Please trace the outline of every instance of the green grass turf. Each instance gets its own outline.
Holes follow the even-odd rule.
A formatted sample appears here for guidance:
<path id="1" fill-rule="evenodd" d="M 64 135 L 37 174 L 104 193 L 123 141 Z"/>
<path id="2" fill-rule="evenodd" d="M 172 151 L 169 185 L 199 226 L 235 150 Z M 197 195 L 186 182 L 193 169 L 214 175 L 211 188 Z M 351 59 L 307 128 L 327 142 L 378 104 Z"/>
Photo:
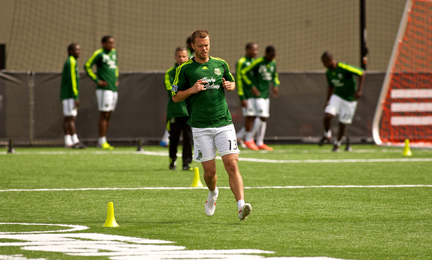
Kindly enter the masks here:
<path id="1" fill-rule="evenodd" d="M 204 212 L 204 203 L 208 192 L 204 189 L 182 190 L 112 190 L 60 191 L 0 191 L 0 222 L 47 223 L 84 225 L 90 227 L 86 232 L 168 240 L 188 249 L 258 249 L 276 252 L 271 257 L 308 256 L 323 256 L 348 259 L 430 259 L 432 255 L 432 187 L 380 188 L 338 188 L 256 189 L 265 186 L 380 185 L 432 184 L 432 161 L 400 162 L 394 161 L 382 162 L 272 163 L 240 161 L 239 166 L 244 182 L 246 201 L 252 204 L 253 212 L 246 222 L 239 222 L 235 200 L 229 189 L 221 189 L 215 215 L 208 218 Z M 168 171 L 168 157 L 132 153 L 136 147 L 116 147 L 113 152 L 102 152 L 93 148 L 78 151 L 59 148 L 16 148 L 18 154 L 0 154 L 1 190 L 16 189 L 93 188 L 190 187 L 193 177 L 193 172 L 178 170 Z M 413 157 L 402 157 L 402 148 L 388 148 L 369 145 L 353 145 L 354 152 L 330 153 L 331 146 L 299 145 L 274 145 L 275 151 L 266 153 L 242 150 L 241 158 L 281 160 L 398 159 L 432 158 L 432 150 L 412 149 Z M 85 259 L 58 253 L 19 250 L 19 247 L 0 247 L 0 255 L 21 254 L 30 258 L 61 259 Z M 106 216 L 107 204 L 111 200 L 114 204 L 115 216 L 120 228 L 102 228 Z M 228 178 L 221 161 L 217 159 L 218 187 L 229 187 Z M 0 232 L 15 231 L 33 231 L 35 226 L 0 225 Z M 145 151 L 168 152 L 164 147 L 144 147 Z M 203 184 L 201 164 L 194 162 L 192 167 L 199 167 Z M 53 229 L 57 228 L 41 226 L 38 230 Z M 103 257 L 95 257 L 91 259 L 108 259 Z M 0 243 L 10 241 L 0 239 Z"/>

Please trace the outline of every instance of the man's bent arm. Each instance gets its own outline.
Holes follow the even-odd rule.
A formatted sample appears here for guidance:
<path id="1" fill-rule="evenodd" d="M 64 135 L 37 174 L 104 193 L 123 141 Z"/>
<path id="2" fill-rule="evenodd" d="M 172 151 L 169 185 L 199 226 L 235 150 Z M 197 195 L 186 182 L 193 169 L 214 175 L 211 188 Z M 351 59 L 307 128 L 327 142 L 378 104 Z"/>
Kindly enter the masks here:
<path id="1" fill-rule="evenodd" d="M 183 91 L 179 91 L 175 94 L 177 95 L 172 96 L 172 100 L 176 103 L 183 101 L 191 95 L 193 94 L 191 90 L 192 89 L 188 89 Z"/>

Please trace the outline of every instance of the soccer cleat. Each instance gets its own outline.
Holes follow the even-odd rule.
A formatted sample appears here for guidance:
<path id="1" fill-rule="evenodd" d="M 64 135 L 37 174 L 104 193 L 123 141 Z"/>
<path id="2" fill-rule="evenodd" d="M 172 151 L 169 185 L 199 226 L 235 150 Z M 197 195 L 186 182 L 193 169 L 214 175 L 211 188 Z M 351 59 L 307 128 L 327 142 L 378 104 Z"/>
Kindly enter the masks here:
<path id="1" fill-rule="evenodd" d="M 332 152 L 339 152 L 340 150 L 339 149 L 340 145 L 336 144 L 335 143 L 332 149 Z"/>
<path id="2" fill-rule="evenodd" d="M 64 148 L 68 149 L 73 148 L 73 145 L 65 145 Z"/>
<path id="3" fill-rule="evenodd" d="M 322 144 L 326 144 L 330 143 L 330 138 L 328 138 L 324 136 L 320 139 L 320 140 L 318 144 L 320 146 L 324 145 Z"/>
<path id="4" fill-rule="evenodd" d="M 176 162 L 175 161 L 169 164 L 169 169 L 172 170 L 176 170 Z"/>
<path id="5" fill-rule="evenodd" d="M 194 169 L 188 165 L 183 165 L 183 171 L 191 171 Z"/>
<path id="6" fill-rule="evenodd" d="M 270 147 L 265 144 L 263 144 L 257 147 L 261 150 L 273 151 L 273 148 Z"/>
<path id="7" fill-rule="evenodd" d="M 348 144 L 345 149 L 346 152 L 351 152 L 352 150 L 352 149 Z"/>
<path id="8" fill-rule="evenodd" d="M 258 151 L 259 149 L 257 145 L 256 145 L 254 140 L 250 140 L 252 141 L 244 141 L 244 143 L 246 146 L 248 148 L 252 150 Z"/>
<path id="9" fill-rule="evenodd" d="M 115 148 L 112 146 L 107 142 L 103 143 L 102 145 L 98 143 L 97 146 L 97 148 L 108 149 L 108 150 L 112 150 Z"/>
<path id="10" fill-rule="evenodd" d="M 72 148 L 79 149 L 84 149 L 87 147 L 85 145 L 80 142 L 76 143 L 72 146 Z"/>
<path id="11" fill-rule="evenodd" d="M 252 210 L 252 208 L 250 204 L 249 203 L 245 203 L 241 210 L 239 212 L 239 220 L 242 221 L 242 220 L 246 220 L 247 218 L 250 214 Z"/>
<path id="12" fill-rule="evenodd" d="M 205 204 L 205 212 L 207 216 L 212 216 L 214 214 L 216 206 L 217 196 L 213 197 L 210 197 L 210 191 L 207 200 Z"/>

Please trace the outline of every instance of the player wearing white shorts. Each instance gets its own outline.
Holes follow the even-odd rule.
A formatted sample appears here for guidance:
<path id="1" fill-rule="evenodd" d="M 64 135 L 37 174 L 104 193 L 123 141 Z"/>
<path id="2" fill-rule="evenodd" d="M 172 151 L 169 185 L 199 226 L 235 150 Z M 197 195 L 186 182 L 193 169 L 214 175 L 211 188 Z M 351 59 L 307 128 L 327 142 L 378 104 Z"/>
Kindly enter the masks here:
<path id="1" fill-rule="evenodd" d="M 243 115 L 245 119 L 244 125 L 237 133 L 237 138 L 238 142 L 242 147 L 246 148 L 244 141 L 246 133 L 247 132 L 251 131 L 254 121 L 254 115 L 248 115 L 248 110 L 251 106 L 247 101 L 252 95 L 249 89 L 242 87 L 246 84 L 243 79 L 241 71 L 252 63 L 255 59 L 258 53 L 258 48 L 257 44 L 253 43 L 247 43 L 245 47 L 245 56 L 241 58 L 237 61 L 236 68 L 236 85 L 237 91 L 241 104 Z"/>
<path id="2" fill-rule="evenodd" d="M 62 77 L 60 93 L 60 97 L 62 102 L 64 119 L 64 123 L 63 125 L 65 136 L 64 135 L 65 148 L 80 148 L 82 149 L 86 147 L 80 142 L 76 133 L 75 122 L 77 114 L 77 110 L 79 105 L 79 74 L 76 59 L 78 59 L 80 55 L 81 51 L 80 46 L 74 43 L 73 43 L 68 46 L 68 53 L 69 57 L 64 64 L 62 73 Z"/>
<path id="3" fill-rule="evenodd" d="M 99 131 L 99 137 L 97 147 L 105 149 L 114 149 L 107 141 L 106 136 L 109 126 L 112 113 L 115 109 L 118 98 L 118 84 L 119 86 L 118 78 L 119 74 L 117 60 L 117 54 L 114 48 L 114 38 L 110 36 L 104 36 L 101 41 L 102 44 L 102 48 L 94 52 L 90 59 L 86 62 L 84 67 L 86 72 L 97 85 L 96 93 L 100 115 L 98 123 Z M 96 75 L 92 70 L 92 67 L 96 63 L 97 71 Z"/>
<path id="4" fill-rule="evenodd" d="M 195 51 L 195 58 L 185 62 L 176 69 L 176 75 L 172 88 L 173 102 L 180 102 L 185 100 L 190 114 L 188 123 L 192 128 L 194 143 L 194 160 L 201 162 L 204 170 L 204 179 L 207 185 L 209 192 L 205 206 L 205 213 L 211 217 L 215 211 L 218 194 L 215 157 L 218 150 L 228 174 L 230 186 L 237 202 L 240 220 L 245 220 L 252 210 L 252 206 L 244 201 L 244 194 L 243 181 L 238 168 L 238 150 L 235 131 L 225 97 L 225 91 L 235 91 L 234 79 L 229 70 L 229 66 L 224 60 L 209 56 L 210 42 L 209 35 L 206 30 L 197 30 L 191 35 L 192 46 Z"/>
<path id="5" fill-rule="evenodd" d="M 339 147 L 341 146 L 342 139 L 345 135 L 346 125 L 351 124 L 356 110 L 357 101 L 362 95 L 363 84 L 365 77 L 365 73 L 363 69 L 347 64 L 341 62 L 337 62 L 329 52 L 324 52 L 321 57 L 322 62 L 327 69 L 326 76 L 328 85 L 328 89 L 324 113 L 324 135 L 318 145 L 322 145 L 329 142 L 331 137 L 331 132 L 330 128 L 331 124 L 331 120 L 334 116 L 339 115 L 339 129 L 337 139 L 334 143 L 332 151 L 335 152 L 339 151 Z M 358 76 L 359 80 L 358 89 L 356 86 L 356 81 L 354 76 Z M 347 151 L 350 151 L 351 148 L 347 146 Z"/>
<path id="6" fill-rule="evenodd" d="M 272 46 L 266 46 L 265 56 L 264 56 L 257 59 L 250 65 L 242 70 L 242 76 L 246 84 L 245 84 L 244 89 L 251 92 L 251 96 L 247 100 L 247 110 L 246 114 L 250 119 L 250 121 L 256 120 L 255 121 L 251 130 L 246 132 L 245 140 L 245 144 L 249 149 L 256 150 L 261 149 L 271 151 L 274 149 L 264 144 L 264 139 L 267 123 L 266 121 L 269 116 L 269 88 L 272 83 L 273 85 L 272 91 L 274 97 L 277 97 L 279 92 L 278 86 L 280 85 L 276 68 L 276 62 L 274 59 L 276 55 L 276 49 Z M 256 140 L 256 144 L 253 138 L 256 132 L 257 133 Z"/>

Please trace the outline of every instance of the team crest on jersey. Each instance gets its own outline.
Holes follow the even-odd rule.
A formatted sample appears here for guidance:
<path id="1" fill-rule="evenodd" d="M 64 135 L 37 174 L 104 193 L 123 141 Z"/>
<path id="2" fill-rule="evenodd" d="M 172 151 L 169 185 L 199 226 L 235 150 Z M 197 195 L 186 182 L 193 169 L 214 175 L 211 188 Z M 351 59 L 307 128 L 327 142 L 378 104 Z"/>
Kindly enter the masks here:
<path id="1" fill-rule="evenodd" d="M 342 78 L 342 74 L 339 73 L 338 76 L 341 80 Z"/>
<path id="2" fill-rule="evenodd" d="M 172 85 L 172 87 L 171 91 L 177 93 L 178 90 L 178 86 L 176 85 Z"/>
<path id="3" fill-rule="evenodd" d="M 214 72 L 217 76 L 221 75 L 221 72 L 219 68 L 215 68 L 214 71 Z"/>

